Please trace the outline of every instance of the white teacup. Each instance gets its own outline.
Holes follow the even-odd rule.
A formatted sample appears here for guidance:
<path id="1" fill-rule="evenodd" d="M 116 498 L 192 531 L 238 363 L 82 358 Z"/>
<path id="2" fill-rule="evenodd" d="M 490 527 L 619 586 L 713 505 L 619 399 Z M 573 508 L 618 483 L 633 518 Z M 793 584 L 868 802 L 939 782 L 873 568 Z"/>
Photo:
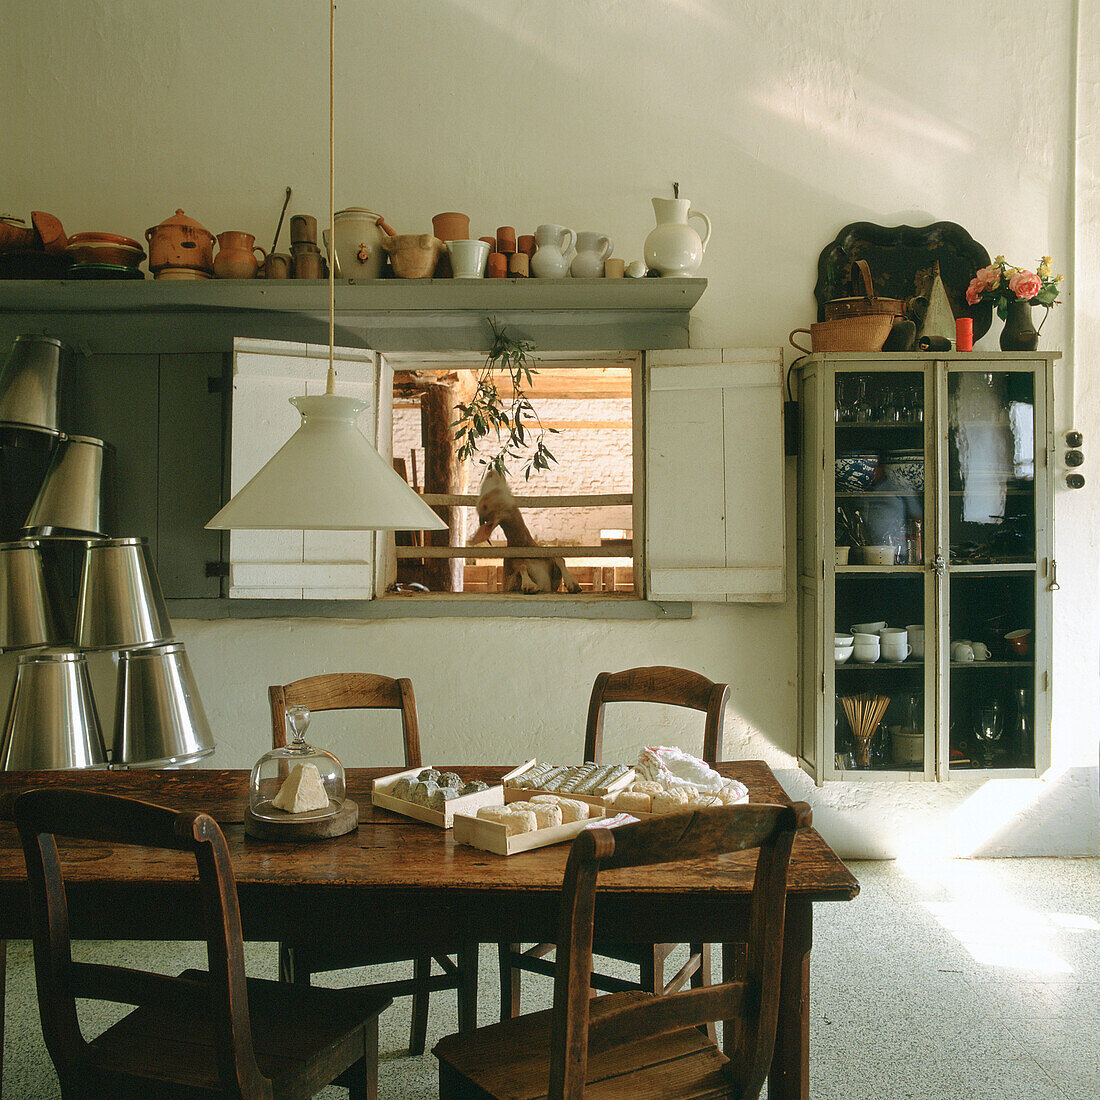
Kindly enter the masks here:
<path id="1" fill-rule="evenodd" d="M 854 644 L 873 645 L 880 646 L 880 637 L 877 633 L 859 632 L 854 632 L 851 636 Z"/>
<path id="2" fill-rule="evenodd" d="M 880 648 L 877 643 L 861 642 L 857 641 L 854 645 L 853 654 L 855 661 L 862 663 L 873 663 L 879 660 L 880 654 Z"/>
<path id="3" fill-rule="evenodd" d="M 487 242 L 475 239 L 446 241 L 446 245 L 450 258 L 454 278 L 468 279 L 483 278 L 490 250 Z"/>
<path id="4" fill-rule="evenodd" d="M 900 662 L 905 660 L 912 652 L 912 647 L 903 640 L 899 641 L 893 638 L 888 640 L 884 638 L 881 647 L 881 654 L 883 660 L 894 662 Z"/>
<path id="5" fill-rule="evenodd" d="M 907 628 L 913 656 L 923 658 L 925 650 L 925 629 L 923 624 L 910 624 Z"/>
<path id="6" fill-rule="evenodd" d="M 860 633 L 877 635 L 881 631 L 887 627 L 887 623 L 884 620 L 879 622 L 873 622 L 854 624 L 851 628 L 851 633 L 855 634 Z"/>
<path id="7" fill-rule="evenodd" d="M 971 644 L 967 641 L 956 641 L 951 648 L 951 655 L 953 660 L 957 662 L 971 662 L 975 660 L 975 653 Z"/>
<path id="8" fill-rule="evenodd" d="M 984 643 L 976 642 L 972 642 L 971 647 L 976 661 L 982 661 L 989 660 L 991 655 L 989 648 Z"/>

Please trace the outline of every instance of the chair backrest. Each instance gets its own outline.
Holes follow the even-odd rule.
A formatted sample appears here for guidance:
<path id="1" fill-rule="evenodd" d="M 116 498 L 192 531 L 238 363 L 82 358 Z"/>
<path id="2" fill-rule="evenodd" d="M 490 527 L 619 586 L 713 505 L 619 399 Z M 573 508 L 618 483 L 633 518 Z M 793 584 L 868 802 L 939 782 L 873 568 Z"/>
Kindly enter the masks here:
<path id="1" fill-rule="evenodd" d="M 207 940 L 210 1003 L 215 1029 L 219 1073 L 226 1091 L 244 1096 L 271 1096 L 271 1084 L 258 1067 L 252 1042 L 237 889 L 224 836 L 213 818 L 202 812 L 178 812 L 156 805 L 103 793 L 75 790 L 39 789 L 26 792 L 15 800 L 13 815 L 21 837 L 27 870 L 39 1006 L 45 1042 L 62 1081 L 80 1081 L 81 1065 L 90 1050 L 80 1031 L 74 999 L 84 997 L 134 1004 L 171 996 L 170 984 L 181 981 L 145 972 L 72 961 L 67 898 L 55 836 L 193 853 L 197 861 Z"/>
<path id="2" fill-rule="evenodd" d="M 293 705 L 305 705 L 312 711 L 347 709 L 392 709 L 401 711 L 405 768 L 421 767 L 421 758 L 416 704 L 411 680 L 404 678 L 397 679 L 369 673 L 329 673 L 316 675 L 287 684 L 268 687 L 272 714 L 273 748 L 286 745 L 286 708 Z"/>
<path id="3" fill-rule="evenodd" d="M 693 671 L 667 666 L 649 666 L 634 668 L 614 673 L 602 673 L 595 679 L 590 700 L 586 730 L 584 761 L 601 762 L 604 710 L 607 702 L 652 702 L 692 709 L 706 713 L 702 759 L 711 765 L 720 759 L 725 708 L 730 692 L 728 684 L 716 683 Z"/>
<path id="4" fill-rule="evenodd" d="M 739 1097 L 756 1098 L 768 1073 L 776 1032 L 788 863 L 796 830 L 811 825 L 811 810 L 806 803 L 785 806 L 758 804 L 711 808 L 659 817 L 613 828 L 589 827 L 573 843 L 565 872 L 559 916 L 551 1038 L 551 1067 L 548 1100 L 582 1100 L 589 1042 L 607 1049 L 649 1035 L 667 1034 L 716 1020 L 734 1021 L 730 1071 Z M 659 997 L 641 997 L 589 1023 L 593 920 L 597 876 L 600 871 L 714 856 L 758 848 L 744 972 L 739 980 L 695 988 Z"/>

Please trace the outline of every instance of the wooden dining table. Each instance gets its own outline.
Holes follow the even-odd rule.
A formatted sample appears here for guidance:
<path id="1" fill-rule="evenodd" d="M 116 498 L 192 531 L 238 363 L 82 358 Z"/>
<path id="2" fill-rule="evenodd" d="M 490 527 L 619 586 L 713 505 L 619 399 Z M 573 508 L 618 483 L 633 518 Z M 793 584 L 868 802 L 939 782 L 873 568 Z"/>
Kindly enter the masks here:
<path id="1" fill-rule="evenodd" d="M 559 893 L 569 847 L 566 843 L 506 857 L 456 843 L 452 832 L 371 805 L 371 781 L 398 768 L 348 769 L 347 792 L 359 805 L 359 827 L 340 838 L 298 843 L 254 839 L 243 831 L 249 774 L 239 770 L 0 772 L 0 941 L 30 937 L 25 868 L 18 836 L 9 815 L 17 793 L 35 787 L 95 789 L 143 799 L 178 809 L 205 809 L 219 822 L 227 838 L 237 881 L 244 939 L 263 942 L 336 935 L 401 946 L 447 942 L 540 942 L 555 939 Z M 595 921 L 599 937 L 607 941 L 722 943 L 723 974 L 734 974 L 745 935 L 753 873 L 750 854 L 635 869 L 620 869 L 601 875 Z M 204 939 L 194 859 L 178 853 L 87 842 L 64 842 L 61 848 L 74 939 Z M 784 935 L 779 1023 L 769 1082 L 770 1100 L 806 1100 L 809 1096 L 809 1005 L 813 907 L 820 902 L 852 900 L 860 890 L 856 879 L 815 830 L 800 832 L 792 853 Z M 746 784 L 752 802 L 789 803 L 790 799 L 762 760 L 719 763 L 719 771 Z M 465 778 L 498 779 L 506 767 L 448 765 Z M 3 990 L 3 949 L 0 943 L 0 997 Z"/>

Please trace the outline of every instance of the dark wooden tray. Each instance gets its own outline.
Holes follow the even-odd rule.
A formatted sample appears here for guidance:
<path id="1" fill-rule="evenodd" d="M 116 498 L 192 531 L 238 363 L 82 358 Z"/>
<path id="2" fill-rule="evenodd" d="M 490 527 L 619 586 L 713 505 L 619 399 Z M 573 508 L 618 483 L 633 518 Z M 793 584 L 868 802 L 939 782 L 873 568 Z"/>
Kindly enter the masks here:
<path id="1" fill-rule="evenodd" d="M 965 300 L 966 289 L 978 269 L 990 264 L 990 254 L 962 227 L 952 222 L 939 222 L 920 227 L 904 226 L 882 226 L 867 222 L 857 222 L 845 226 L 819 256 L 817 282 L 814 293 L 818 304 L 818 320 L 825 320 L 824 305 L 830 300 L 863 293 L 862 288 L 853 289 L 850 278 L 851 262 L 861 259 L 868 261 L 877 295 L 904 300 L 919 292 L 924 283 L 917 276 L 939 261 L 941 275 L 954 315 L 973 317 L 975 340 L 984 334 L 991 325 L 992 305 L 986 302 L 971 307 Z"/>

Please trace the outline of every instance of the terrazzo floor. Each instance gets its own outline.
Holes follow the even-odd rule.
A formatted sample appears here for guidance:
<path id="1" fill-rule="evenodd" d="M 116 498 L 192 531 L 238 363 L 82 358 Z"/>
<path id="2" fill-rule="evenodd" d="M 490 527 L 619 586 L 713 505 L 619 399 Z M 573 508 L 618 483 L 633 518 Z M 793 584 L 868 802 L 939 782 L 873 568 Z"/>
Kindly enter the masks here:
<path id="1" fill-rule="evenodd" d="M 819 905 L 816 911 L 811 1004 L 811 1096 L 819 1100 L 1092 1100 L 1100 1099 L 1100 860 L 1031 859 L 937 863 L 921 866 L 887 862 L 850 864 L 863 889 L 854 902 Z M 10 943 L 2 1096 L 8 1100 L 51 1100 L 60 1094 L 39 1030 L 30 944 Z M 402 1053 L 408 1037 L 409 1000 L 397 1001 L 381 1018 L 380 1096 L 386 1100 L 425 1100 L 437 1096 L 437 1068 L 431 1053 L 413 1059 Z M 206 964 L 201 944 L 75 944 L 77 956 L 172 972 Z M 495 948 L 483 946 L 479 1017 L 483 1024 L 495 1019 L 497 992 Z M 433 995 L 427 1048 L 456 1027 L 454 994 Z M 249 973 L 273 977 L 275 955 L 273 945 L 249 945 Z M 549 983 L 529 977 L 525 985 L 525 1011 L 549 1004 Z M 110 1021 L 102 1010 L 89 1008 L 81 1017 L 89 1035 Z M 351 973 L 327 976 L 335 985 L 357 980 Z M 346 1091 L 330 1087 L 320 1097 L 345 1097 Z"/>

